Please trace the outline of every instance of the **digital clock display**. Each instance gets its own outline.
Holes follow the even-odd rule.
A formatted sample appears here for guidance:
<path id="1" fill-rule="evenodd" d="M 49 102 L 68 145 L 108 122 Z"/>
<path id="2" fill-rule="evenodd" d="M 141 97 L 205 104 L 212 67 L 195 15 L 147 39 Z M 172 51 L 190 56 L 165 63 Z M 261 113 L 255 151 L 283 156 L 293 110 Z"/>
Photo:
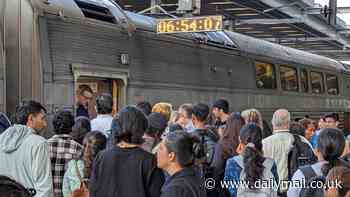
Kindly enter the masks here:
<path id="1" fill-rule="evenodd" d="M 222 16 L 205 16 L 201 17 L 184 18 L 170 19 L 163 19 L 157 20 L 157 33 L 159 34 L 170 33 L 176 33 L 197 32 L 220 31 L 222 30 Z"/>

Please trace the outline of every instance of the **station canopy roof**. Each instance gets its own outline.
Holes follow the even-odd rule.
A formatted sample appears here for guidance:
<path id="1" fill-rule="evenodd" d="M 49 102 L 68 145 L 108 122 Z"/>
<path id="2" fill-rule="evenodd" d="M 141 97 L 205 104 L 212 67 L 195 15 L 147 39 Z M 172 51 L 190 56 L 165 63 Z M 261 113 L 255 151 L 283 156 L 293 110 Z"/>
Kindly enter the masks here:
<path id="1" fill-rule="evenodd" d="M 346 23 L 337 17 L 337 23 L 331 25 L 325 16 L 323 7 L 316 4 L 311 0 L 295 0 L 297 1 L 285 0 L 193 0 L 194 12 L 189 12 L 195 15 L 223 15 L 225 29 L 288 46 L 298 49 L 330 57 L 339 60 L 350 61 L 350 27 L 345 24 Z M 115 0 L 126 10 L 134 12 L 140 12 L 146 15 L 159 18 L 166 18 L 172 15 L 181 17 L 184 16 L 184 12 L 179 12 L 179 5 L 181 0 Z M 146 12 L 141 12 L 153 6 L 158 5 L 166 11 L 167 13 L 154 9 Z M 350 8 L 338 8 L 338 12 L 350 12 Z"/>

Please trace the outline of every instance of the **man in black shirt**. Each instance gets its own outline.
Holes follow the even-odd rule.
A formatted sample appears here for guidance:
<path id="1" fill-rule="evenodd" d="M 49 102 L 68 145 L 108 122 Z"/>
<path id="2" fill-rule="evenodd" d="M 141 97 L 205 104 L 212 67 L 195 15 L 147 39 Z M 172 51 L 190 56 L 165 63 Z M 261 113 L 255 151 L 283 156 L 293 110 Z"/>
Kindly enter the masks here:
<path id="1" fill-rule="evenodd" d="M 76 93 L 76 102 L 77 106 L 76 111 L 76 117 L 83 116 L 89 118 L 88 107 L 89 102 L 92 100 L 93 96 L 93 92 L 89 85 L 80 85 Z"/>

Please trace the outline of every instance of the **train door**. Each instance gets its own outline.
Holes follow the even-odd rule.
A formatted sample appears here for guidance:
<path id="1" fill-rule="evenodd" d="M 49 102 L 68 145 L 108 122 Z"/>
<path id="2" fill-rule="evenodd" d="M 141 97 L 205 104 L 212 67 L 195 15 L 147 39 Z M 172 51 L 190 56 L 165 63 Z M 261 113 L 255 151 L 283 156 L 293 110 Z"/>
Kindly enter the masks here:
<path id="1" fill-rule="evenodd" d="M 111 95 L 113 99 L 113 115 L 117 113 L 126 103 L 126 91 L 128 74 L 128 70 L 113 69 L 107 70 L 101 67 L 88 65 L 72 65 L 75 81 L 75 93 L 79 86 L 80 85 L 85 84 L 89 86 L 94 92 L 92 101 L 90 103 L 88 109 L 91 120 L 97 116 L 96 105 L 96 98 L 99 94 L 106 93 Z"/>
<path id="2" fill-rule="evenodd" d="M 95 118 L 97 116 L 96 105 L 96 96 L 100 95 L 101 94 L 106 93 L 111 95 L 113 99 L 113 115 L 118 112 L 121 106 L 121 96 L 122 92 L 121 92 L 123 84 L 121 80 L 115 79 L 102 78 L 92 77 L 88 77 L 82 76 L 84 77 L 80 77 L 76 82 L 75 87 L 76 90 L 80 85 L 84 84 L 89 86 L 93 91 L 94 92 L 92 101 L 90 102 L 88 107 L 89 113 L 91 119 Z"/>

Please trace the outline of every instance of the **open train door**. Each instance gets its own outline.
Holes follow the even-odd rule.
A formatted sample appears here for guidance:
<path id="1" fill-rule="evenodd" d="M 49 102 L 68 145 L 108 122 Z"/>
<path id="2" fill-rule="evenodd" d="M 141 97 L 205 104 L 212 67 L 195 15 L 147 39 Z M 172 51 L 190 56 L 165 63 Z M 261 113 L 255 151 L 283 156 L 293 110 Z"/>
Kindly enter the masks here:
<path id="1" fill-rule="evenodd" d="M 112 68 L 108 68 L 100 66 L 87 65 L 77 64 L 73 64 L 72 69 L 74 74 L 75 86 L 74 94 L 79 86 L 79 85 L 86 84 L 92 89 L 94 93 L 93 98 L 89 106 L 89 111 L 90 119 L 94 119 L 97 115 L 96 108 L 96 96 L 101 94 L 106 93 L 111 95 L 113 99 L 113 115 L 119 111 L 126 103 L 126 92 L 128 73 L 128 69 Z"/>

